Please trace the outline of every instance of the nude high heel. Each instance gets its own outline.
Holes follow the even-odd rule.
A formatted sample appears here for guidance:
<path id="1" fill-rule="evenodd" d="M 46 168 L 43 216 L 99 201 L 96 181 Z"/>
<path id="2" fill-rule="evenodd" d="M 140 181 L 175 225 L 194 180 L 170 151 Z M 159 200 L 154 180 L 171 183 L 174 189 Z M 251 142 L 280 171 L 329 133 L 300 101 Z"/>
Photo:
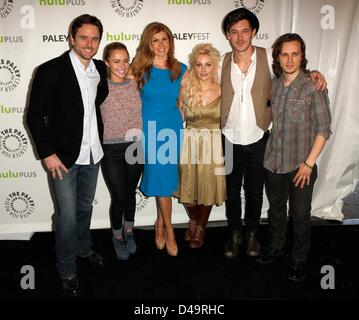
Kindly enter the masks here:
<path id="1" fill-rule="evenodd" d="M 165 240 L 164 228 L 161 228 L 162 230 L 161 234 L 157 225 L 157 220 L 156 220 L 154 225 L 155 233 L 155 241 L 157 249 L 162 250 L 164 249 L 166 241 Z"/>
<path id="2" fill-rule="evenodd" d="M 165 237 L 165 241 L 167 253 L 171 256 L 177 256 L 178 254 L 178 247 L 175 239 L 175 237 L 173 241 L 171 241 L 172 243 L 168 240 L 168 238 L 166 230 L 164 230 Z"/>

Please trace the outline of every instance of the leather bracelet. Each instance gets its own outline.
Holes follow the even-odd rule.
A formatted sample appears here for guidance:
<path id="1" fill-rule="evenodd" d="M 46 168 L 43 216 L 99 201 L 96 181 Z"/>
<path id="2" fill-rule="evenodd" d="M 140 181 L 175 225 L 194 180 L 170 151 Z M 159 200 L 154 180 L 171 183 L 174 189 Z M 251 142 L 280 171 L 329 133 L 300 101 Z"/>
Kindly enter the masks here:
<path id="1" fill-rule="evenodd" d="M 308 168 L 312 170 L 313 168 L 314 167 L 310 165 L 305 161 L 304 160 L 304 165 Z"/>

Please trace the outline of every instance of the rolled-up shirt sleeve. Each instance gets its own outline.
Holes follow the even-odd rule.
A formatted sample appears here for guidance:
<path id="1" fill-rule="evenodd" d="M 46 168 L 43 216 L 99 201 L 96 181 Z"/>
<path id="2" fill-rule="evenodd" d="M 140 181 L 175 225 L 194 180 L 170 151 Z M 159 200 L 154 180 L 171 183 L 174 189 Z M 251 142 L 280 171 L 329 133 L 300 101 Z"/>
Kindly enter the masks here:
<path id="1" fill-rule="evenodd" d="M 322 135 L 325 139 L 329 139 L 329 137 L 332 133 L 330 125 L 331 125 L 331 121 L 330 104 L 328 95 L 327 90 L 322 91 L 314 90 L 312 97 L 312 103 L 313 107 L 311 108 L 312 114 L 312 120 L 314 125 L 315 135 Z"/>

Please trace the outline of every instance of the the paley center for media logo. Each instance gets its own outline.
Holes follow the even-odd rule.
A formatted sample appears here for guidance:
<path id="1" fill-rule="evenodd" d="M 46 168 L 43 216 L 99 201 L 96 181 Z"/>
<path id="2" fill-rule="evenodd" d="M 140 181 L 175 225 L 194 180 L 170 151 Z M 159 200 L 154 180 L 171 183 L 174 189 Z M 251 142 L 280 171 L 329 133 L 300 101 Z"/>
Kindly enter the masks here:
<path id="1" fill-rule="evenodd" d="M 148 197 L 144 196 L 137 186 L 136 193 L 136 212 L 139 212 L 145 209 L 148 204 Z"/>
<path id="2" fill-rule="evenodd" d="M 0 18 L 4 18 L 9 15 L 12 10 L 14 6 L 14 1 L 12 0 L 4 0 L 0 2 Z"/>
<path id="3" fill-rule="evenodd" d="M 110 0 L 111 7 L 113 8 L 114 12 L 120 16 L 120 17 L 131 18 L 135 16 L 140 12 L 144 5 L 144 0 Z"/>
<path id="4" fill-rule="evenodd" d="M 0 92 L 8 92 L 12 91 L 19 85 L 20 81 L 20 71 L 18 67 L 10 60 L 6 59 L 1 59 L 0 57 Z"/>
<path id="5" fill-rule="evenodd" d="M 235 0 L 234 3 L 235 3 L 235 7 L 238 8 L 243 7 L 249 10 L 255 14 L 257 15 L 259 12 L 263 10 L 265 0 Z"/>
<path id="6" fill-rule="evenodd" d="M 13 159 L 21 157 L 26 151 L 28 147 L 29 141 L 25 134 L 20 130 L 16 128 L 7 128 L 0 131 L 0 155 L 8 158 Z"/>
<path id="7" fill-rule="evenodd" d="M 27 193 L 22 191 L 15 191 L 8 194 L 5 198 L 4 204 L 5 212 L 10 216 L 16 219 L 25 219 L 34 213 L 35 209 L 35 205 L 34 201 L 31 196 Z"/>

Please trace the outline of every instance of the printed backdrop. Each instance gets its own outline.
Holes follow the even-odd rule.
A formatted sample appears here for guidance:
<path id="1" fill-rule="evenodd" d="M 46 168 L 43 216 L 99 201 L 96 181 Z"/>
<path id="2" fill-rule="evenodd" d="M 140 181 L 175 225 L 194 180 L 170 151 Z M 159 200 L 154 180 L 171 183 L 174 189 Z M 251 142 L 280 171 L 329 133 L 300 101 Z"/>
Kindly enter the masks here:
<path id="1" fill-rule="evenodd" d="M 1 0 L 0 5 L 0 223 L 0 239 L 27 238 L 34 232 L 51 230 L 51 223 L 54 210 L 48 186 L 48 177 L 40 161 L 36 160 L 33 147 L 24 123 L 29 86 L 35 67 L 68 49 L 68 27 L 73 18 L 84 13 L 95 15 L 104 23 L 104 35 L 96 58 L 101 58 L 103 48 L 108 42 L 119 41 L 126 43 L 133 58 L 143 28 L 150 22 L 159 21 L 169 26 L 175 35 L 176 55 L 179 60 L 187 64 L 187 57 L 194 45 L 201 42 L 212 42 L 223 54 L 231 49 L 221 31 L 221 21 L 226 13 L 238 7 L 247 7 L 257 15 L 260 21 L 260 28 L 254 43 L 269 48 L 278 36 L 287 32 L 298 32 L 307 43 L 308 68 L 320 70 L 327 78 L 333 121 L 333 133 L 319 161 L 319 177 L 316 183 L 313 202 L 312 214 L 325 219 L 342 220 L 342 198 L 352 192 L 358 179 L 359 147 L 359 114 L 355 103 L 359 89 L 359 43 L 359 1 L 355 0 L 183 0 Z M 108 212 L 110 197 L 100 174 L 94 206 L 92 228 L 109 228 Z M 152 225 L 156 214 L 154 199 L 145 197 L 138 191 L 137 201 L 136 226 Z M 184 208 L 174 200 L 173 223 L 187 222 Z M 225 220 L 224 206 L 213 208 L 210 220 Z M 268 205 L 265 198 L 262 216 L 266 216 Z"/>

